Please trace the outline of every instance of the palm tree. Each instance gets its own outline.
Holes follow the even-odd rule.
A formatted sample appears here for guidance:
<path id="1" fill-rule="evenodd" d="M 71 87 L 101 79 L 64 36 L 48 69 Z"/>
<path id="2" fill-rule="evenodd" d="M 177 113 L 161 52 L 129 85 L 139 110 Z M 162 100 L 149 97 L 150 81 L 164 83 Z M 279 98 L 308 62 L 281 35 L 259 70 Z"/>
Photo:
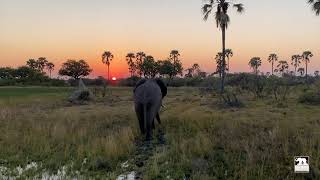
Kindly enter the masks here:
<path id="1" fill-rule="evenodd" d="M 178 59 L 180 55 L 179 51 L 177 50 L 172 50 L 170 53 L 170 59 L 172 59 L 175 64 Z"/>
<path id="2" fill-rule="evenodd" d="M 310 58 L 314 56 L 313 55 L 312 52 L 308 51 L 304 51 L 306 52 L 303 52 L 302 56 L 302 60 L 304 61 L 306 65 L 305 72 L 306 77 L 307 79 L 308 71 L 308 63 L 310 62 Z"/>
<path id="3" fill-rule="evenodd" d="M 179 58 L 180 54 L 178 50 L 172 50 L 170 53 L 170 59 L 174 60 L 173 61 L 173 71 L 176 72 L 176 68 L 177 70 L 176 65 L 179 61 Z"/>
<path id="4" fill-rule="evenodd" d="M 197 75 L 201 72 L 200 67 L 198 63 L 195 63 L 195 65 L 194 63 L 192 67 L 194 75 Z"/>
<path id="5" fill-rule="evenodd" d="M 283 77 L 284 75 L 284 74 L 289 67 L 288 63 L 286 62 L 288 61 L 279 61 L 279 65 L 278 63 L 277 67 L 280 73 L 281 71 L 282 75 Z"/>
<path id="6" fill-rule="evenodd" d="M 268 60 L 272 65 L 272 76 L 274 72 L 274 62 L 278 61 L 278 57 L 277 54 L 273 53 L 269 55 Z"/>
<path id="7" fill-rule="evenodd" d="M 146 54 L 143 52 L 138 52 L 136 55 L 136 62 L 137 68 L 139 71 L 138 72 L 140 76 L 141 77 L 143 73 L 141 70 L 142 69 L 141 65 L 142 66 L 144 58 L 146 57 Z"/>
<path id="8" fill-rule="evenodd" d="M 129 67 L 129 70 L 131 74 L 131 76 L 132 78 L 136 70 L 136 66 L 133 60 L 134 57 L 135 59 L 135 54 L 133 53 L 128 53 L 126 57 L 127 62 Z"/>
<path id="9" fill-rule="evenodd" d="M 108 69 L 107 75 L 108 77 L 108 81 L 110 80 L 109 71 L 110 64 L 113 59 L 114 56 L 113 55 L 110 51 L 105 51 L 102 55 L 102 63 L 107 65 Z"/>
<path id="10" fill-rule="evenodd" d="M 216 69 L 216 70 L 215 74 L 219 73 L 219 77 L 222 78 L 222 66 L 221 68 L 222 64 L 222 58 L 223 54 L 220 52 L 218 52 L 215 58 L 216 64 L 217 64 Z"/>
<path id="11" fill-rule="evenodd" d="M 55 66 L 52 62 L 48 62 L 46 65 L 48 71 L 49 71 L 50 77 L 51 79 L 51 74 L 54 69 Z"/>
<path id="12" fill-rule="evenodd" d="M 222 68 L 221 89 L 221 93 L 225 92 L 224 91 L 224 86 L 225 70 L 226 64 L 225 60 L 226 48 L 225 42 L 226 32 L 225 32 L 229 24 L 230 20 L 228 13 L 228 9 L 230 5 L 232 5 L 238 10 L 236 11 L 240 13 L 244 11 L 243 4 L 235 4 L 234 5 L 233 0 L 209 0 L 208 2 L 203 5 L 202 9 L 204 16 L 204 20 L 206 21 L 211 13 L 214 13 L 216 24 L 218 29 L 220 26 L 222 33 L 222 54 L 223 52 L 222 61 Z M 213 12 L 212 11 L 216 10 L 217 11 Z"/>
<path id="13" fill-rule="evenodd" d="M 315 11 L 315 12 L 317 16 L 320 15 L 320 0 L 308 0 L 308 3 L 312 6 L 312 10 Z"/>
<path id="14" fill-rule="evenodd" d="M 303 58 L 299 55 L 293 55 L 291 60 L 293 61 L 291 63 L 295 68 L 294 74 L 296 75 L 297 70 L 297 66 L 298 68 L 301 62 L 300 60 Z"/>
<path id="15" fill-rule="evenodd" d="M 225 54 L 226 56 L 228 61 L 227 64 L 228 68 L 227 66 L 227 71 L 230 72 L 230 68 L 229 63 L 230 65 L 229 61 L 232 56 L 233 58 L 233 53 L 232 49 L 227 49 L 225 50 Z"/>
<path id="16" fill-rule="evenodd" d="M 297 72 L 301 73 L 300 74 L 300 76 L 303 76 L 304 72 L 304 68 L 299 68 Z"/>
<path id="17" fill-rule="evenodd" d="M 255 57 L 251 58 L 251 60 L 249 61 L 249 65 L 253 70 L 256 75 L 258 75 L 258 68 L 261 66 L 262 62 L 261 58 L 259 57 Z"/>

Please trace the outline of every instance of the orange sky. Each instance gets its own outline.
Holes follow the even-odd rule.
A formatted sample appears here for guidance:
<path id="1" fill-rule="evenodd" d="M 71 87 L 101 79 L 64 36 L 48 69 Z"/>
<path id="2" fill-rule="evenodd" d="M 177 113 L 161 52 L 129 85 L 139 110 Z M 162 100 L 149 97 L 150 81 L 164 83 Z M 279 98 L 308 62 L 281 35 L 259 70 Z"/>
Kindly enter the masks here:
<path id="1" fill-rule="evenodd" d="M 106 67 L 101 62 L 101 55 L 105 49 L 114 53 L 115 57 L 111 64 L 111 76 L 122 77 L 128 76 L 127 67 L 125 57 L 128 52 L 142 51 L 161 60 L 167 58 L 171 49 L 178 49 L 182 55 L 181 59 L 185 69 L 195 63 L 199 63 L 203 71 L 212 72 L 216 69 L 213 59 L 215 55 L 221 48 L 221 32 L 217 30 L 213 18 L 210 18 L 208 22 L 203 21 L 200 9 L 202 4 L 202 0 L 164 0 L 160 2 L 155 0 L 125 0 L 121 1 L 115 0 L 102 1 L 98 0 L 87 1 L 83 0 L 70 0 L 66 2 L 61 0 L 52 1 L 46 0 L 31 0 L 22 2 L 17 0 L 0 0 L 0 66 L 10 66 L 15 67 L 24 64 L 26 60 L 43 56 L 56 64 L 55 74 L 62 63 L 68 59 L 86 59 L 94 71 L 90 76 L 106 75 Z M 235 55 L 231 60 L 231 72 L 249 71 L 248 62 L 251 57 L 259 56 L 264 60 L 261 69 L 265 72 L 270 71 L 270 65 L 266 61 L 268 54 L 274 52 L 280 56 L 280 60 L 289 60 L 292 54 L 300 54 L 305 50 L 311 50 L 315 55 L 311 61 L 311 71 L 320 70 L 320 18 L 315 15 L 305 1 L 279 0 L 262 1 L 244 0 L 239 2 L 245 3 L 246 10 L 244 14 L 240 15 L 230 11 L 231 22 L 227 34 L 227 47 L 233 49 Z"/>

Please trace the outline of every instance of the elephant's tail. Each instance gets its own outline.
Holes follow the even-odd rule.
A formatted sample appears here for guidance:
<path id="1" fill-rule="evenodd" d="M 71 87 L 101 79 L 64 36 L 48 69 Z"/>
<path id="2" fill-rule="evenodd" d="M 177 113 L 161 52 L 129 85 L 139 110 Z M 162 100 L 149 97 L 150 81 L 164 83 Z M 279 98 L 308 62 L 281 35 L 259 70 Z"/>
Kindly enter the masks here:
<path id="1" fill-rule="evenodd" d="M 143 117 L 144 115 L 143 119 L 144 121 L 143 120 L 144 125 L 144 129 L 147 130 L 147 104 L 143 104 Z"/>

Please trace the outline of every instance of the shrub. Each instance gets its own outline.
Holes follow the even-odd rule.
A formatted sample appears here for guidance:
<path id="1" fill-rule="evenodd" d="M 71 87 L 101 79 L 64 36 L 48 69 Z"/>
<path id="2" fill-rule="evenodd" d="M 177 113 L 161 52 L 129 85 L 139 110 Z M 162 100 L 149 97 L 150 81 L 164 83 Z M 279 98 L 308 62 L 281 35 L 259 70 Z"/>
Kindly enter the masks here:
<path id="1" fill-rule="evenodd" d="M 315 105 L 320 105 L 320 92 L 318 91 L 313 90 L 309 90 L 309 91 L 303 93 L 298 99 L 299 102 L 301 103 Z"/>

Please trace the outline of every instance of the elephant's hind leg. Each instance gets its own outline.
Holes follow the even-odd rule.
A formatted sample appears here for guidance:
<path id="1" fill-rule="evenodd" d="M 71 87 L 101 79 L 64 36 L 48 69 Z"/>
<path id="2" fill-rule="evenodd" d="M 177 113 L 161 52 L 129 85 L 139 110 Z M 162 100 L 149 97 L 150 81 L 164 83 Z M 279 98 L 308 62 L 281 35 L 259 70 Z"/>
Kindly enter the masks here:
<path id="1" fill-rule="evenodd" d="M 159 113 L 157 113 L 156 118 L 159 124 L 161 124 L 161 122 L 160 118 Z"/>
<path id="2" fill-rule="evenodd" d="M 143 107 L 142 105 L 136 105 L 135 108 L 136 114 L 139 122 L 140 130 L 142 134 L 145 134 L 144 120 Z"/>

